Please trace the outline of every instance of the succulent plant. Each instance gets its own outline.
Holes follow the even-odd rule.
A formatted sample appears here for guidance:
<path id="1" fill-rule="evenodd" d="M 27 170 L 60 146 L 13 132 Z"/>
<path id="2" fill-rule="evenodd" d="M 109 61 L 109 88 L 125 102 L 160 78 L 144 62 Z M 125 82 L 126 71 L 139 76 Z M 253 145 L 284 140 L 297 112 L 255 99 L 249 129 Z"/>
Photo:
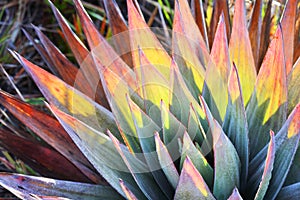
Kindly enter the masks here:
<path id="1" fill-rule="evenodd" d="M 171 53 L 166 50 L 145 22 L 138 7 L 132 0 L 128 0 L 128 27 L 114 0 L 104 1 L 113 36 L 110 43 L 100 35 L 79 0 L 74 1 L 89 48 L 84 45 L 72 31 L 63 17 L 50 1 L 52 9 L 80 68 L 69 61 L 38 28 L 34 27 L 39 38 L 40 44 L 24 31 L 45 60 L 53 75 L 27 60 L 16 52 L 11 52 L 31 76 L 46 99 L 47 105 L 54 117 L 27 104 L 4 92 L 0 91 L 0 103 L 31 130 L 36 136 L 14 134 L 5 129 L 0 129 L 1 145 L 24 160 L 39 173 L 50 178 L 4 173 L 0 173 L 0 184 L 21 199 L 47 199 L 60 198 L 83 199 L 273 199 L 300 199 L 299 155 L 300 117 L 300 63 L 297 52 L 299 27 L 296 23 L 298 0 L 288 0 L 281 18 L 269 42 L 271 30 L 271 0 L 262 16 L 263 0 L 256 1 L 248 29 L 244 1 L 236 0 L 231 24 L 227 1 L 214 1 L 214 9 L 208 29 L 206 24 L 202 1 L 192 1 L 192 13 L 187 0 L 175 0 L 172 42 Z"/>

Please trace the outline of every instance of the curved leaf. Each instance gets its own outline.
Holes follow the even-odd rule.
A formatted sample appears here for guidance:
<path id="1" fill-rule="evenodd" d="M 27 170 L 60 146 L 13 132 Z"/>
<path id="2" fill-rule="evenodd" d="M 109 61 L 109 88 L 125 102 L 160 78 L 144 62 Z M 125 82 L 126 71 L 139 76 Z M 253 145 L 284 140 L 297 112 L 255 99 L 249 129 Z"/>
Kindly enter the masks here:
<path id="1" fill-rule="evenodd" d="M 109 186 L 96 185 L 76 182 L 65 181 L 57 180 L 46 178 L 21 175 L 5 173 L 0 173 L 0 185 L 5 188 L 11 192 L 19 198 L 24 199 L 35 199 L 34 196 L 40 197 L 47 196 L 48 199 L 60 197 L 73 199 L 76 200 L 87 199 L 91 200 L 102 199 L 113 199 L 118 200 L 122 198 L 118 193 Z"/>
<path id="2" fill-rule="evenodd" d="M 299 199 L 300 197 L 300 184 L 299 182 L 294 184 L 293 184 L 282 188 L 279 193 L 277 197 L 275 198 L 277 199 L 284 200 Z"/>
<path id="3" fill-rule="evenodd" d="M 288 76 L 288 113 L 290 113 L 293 109 L 300 101 L 300 93 L 298 92 L 300 87 L 300 58 L 298 58 L 298 59 L 289 75 Z"/>

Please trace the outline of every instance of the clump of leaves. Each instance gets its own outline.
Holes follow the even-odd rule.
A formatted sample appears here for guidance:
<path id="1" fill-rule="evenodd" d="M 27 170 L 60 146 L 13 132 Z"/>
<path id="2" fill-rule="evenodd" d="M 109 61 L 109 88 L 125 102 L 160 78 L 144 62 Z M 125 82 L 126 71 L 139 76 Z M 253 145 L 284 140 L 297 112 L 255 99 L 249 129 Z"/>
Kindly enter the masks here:
<path id="1" fill-rule="evenodd" d="M 282 199 L 300 198 L 299 157 L 300 121 L 299 86 L 300 58 L 294 58 L 299 28 L 296 26 L 297 0 L 288 0 L 281 20 L 269 44 L 270 15 L 266 12 L 263 19 L 261 12 L 263 1 L 256 1 L 248 29 L 244 0 L 236 0 L 234 8 L 234 15 L 232 24 L 228 15 L 228 5 L 222 1 L 215 1 L 210 29 L 206 25 L 201 1 L 193 1 L 194 17 L 186 0 L 175 0 L 171 56 L 162 46 L 142 17 L 137 5 L 131 0 L 127 0 L 128 12 L 128 26 L 123 19 L 116 3 L 111 0 L 105 0 L 105 6 L 114 37 L 110 44 L 98 32 L 79 0 L 73 0 L 89 45 L 89 49 L 78 39 L 57 9 L 51 4 L 52 9 L 80 67 L 75 67 L 50 41 L 39 29 L 34 27 L 41 43 L 34 43 L 54 74 L 48 72 L 27 60 L 16 52 L 12 53 L 34 80 L 46 99 L 48 107 L 56 118 L 46 114 L 4 92 L 0 92 L 0 103 L 36 134 L 44 140 L 46 144 L 24 137 L 17 136 L 4 129 L 0 129 L 1 143 L 9 150 L 28 160 L 43 176 L 49 173 L 74 182 L 6 173 L 0 174 L 0 184 L 22 199 L 63 197 L 75 199 L 123 198 L 136 199 Z M 43 157 L 32 152 L 43 152 Z"/>

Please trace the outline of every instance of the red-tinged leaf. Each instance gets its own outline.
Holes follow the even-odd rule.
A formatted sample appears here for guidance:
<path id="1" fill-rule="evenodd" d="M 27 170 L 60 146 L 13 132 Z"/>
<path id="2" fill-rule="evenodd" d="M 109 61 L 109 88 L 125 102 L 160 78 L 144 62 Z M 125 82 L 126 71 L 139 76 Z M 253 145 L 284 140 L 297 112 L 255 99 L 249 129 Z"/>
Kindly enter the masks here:
<path id="1" fill-rule="evenodd" d="M 298 58 L 298 59 L 289 75 L 288 76 L 288 113 L 290 113 L 293 109 L 300 101 L 300 95 L 299 91 L 300 85 L 300 58 Z"/>
<path id="2" fill-rule="evenodd" d="M 143 195 L 136 184 L 127 167 L 122 158 L 116 149 L 113 143 L 108 136 L 103 133 L 98 131 L 79 120 L 63 112 L 56 107 L 52 105 L 50 107 L 53 113 L 57 118 L 73 140 L 74 142 L 83 153 L 85 156 L 94 166 L 107 182 L 121 194 L 125 196 L 121 187 L 119 183 L 119 178 L 127 181 L 131 189 L 138 198 L 143 197 Z"/>
<path id="3" fill-rule="evenodd" d="M 254 61 L 256 68 L 257 73 L 259 70 L 259 57 L 260 43 L 262 31 L 262 16 L 263 0 L 256 0 L 255 3 L 252 13 L 251 19 L 248 30 L 249 30 L 249 36 L 251 44 Z"/>
<path id="4" fill-rule="evenodd" d="M 295 31 L 295 26 L 297 11 L 297 4 L 298 0 L 287 0 L 286 3 L 284 12 L 281 21 L 282 31 L 284 43 L 284 53 L 285 57 L 286 69 L 287 75 L 291 71 L 293 64 L 294 43 L 294 39 L 291 35 L 292 32 L 292 35 Z"/>
<path id="5" fill-rule="evenodd" d="M 113 40 L 114 48 L 118 55 L 121 55 L 122 59 L 126 62 L 126 64 L 132 68 L 133 67 L 132 58 L 130 51 L 130 47 L 129 34 L 128 28 L 120 10 L 117 3 L 113 0 L 105 0 L 104 3 L 107 16 L 109 21 L 110 27 L 112 30 L 113 36 L 111 39 Z"/>
<path id="6" fill-rule="evenodd" d="M 108 133 L 115 147 L 122 158 L 139 187 L 143 192 L 145 196 L 149 199 L 167 199 L 163 192 L 156 183 L 147 165 L 146 165 L 131 153 L 128 149 L 122 147 L 124 147 L 109 131 Z"/>
<path id="7" fill-rule="evenodd" d="M 299 182 L 294 184 L 293 184 L 282 188 L 279 193 L 277 197 L 276 198 L 281 200 L 285 200 L 298 199 L 300 198 L 300 184 Z"/>
<path id="8" fill-rule="evenodd" d="M 281 28 L 279 26 L 271 43 L 257 78 L 255 90 L 247 108 L 249 128 L 249 142 L 251 151 L 250 154 L 250 160 L 262 149 L 269 139 L 269 135 L 265 134 L 271 129 L 275 132 L 278 132 L 286 120 L 287 110 L 287 86 L 285 65 L 283 48 L 283 44 Z"/>
<path id="9" fill-rule="evenodd" d="M 225 28 L 224 15 L 222 14 L 216 31 L 215 38 L 212 48 L 211 53 L 211 58 L 212 62 L 209 63 L 206 70 L 205 82 L 209 90 L 209 97 L 206 102 L 210 105 L 210 108 L 214 115 L 220 122 L 224 120 L 225 115 L 228 102 L 228 89 L 227 91 L 228 77 L 230 72 L 230 68 L 231 68 L 227 42 L 226 32 Z"/>
<path id="10" fill-rule="evenodd" d="M 19 198 L 24 199 L 38 199 L 38 198 L 51 200 L 58 199 L 78 199 L 76 200 L 85 199 L 93 200 L 100 199 L 112 199 L 117 200 L 122 198 L 118 193 L 109 186 L 96 185 L 76 182 L 58 180 L 46 178 L 14 174 L 4 173 L 0 173 L 0 185 L 5 188 L 11 192 Z"/>
<path id="11" fill-rule="evenodd" d="M 270 131 L 270 135 L 271 139 L 269 145 L 266 159 L 263 173 L 258 189 L 255 195 L 255 200 L 260 200 L 264 199 L 264 197 L 269 186 L 270 180 L 272 176 L 272 172 L 275 158 L 276 144 L 275 146 L 274 132 L 272 131 Z M 250 177 L 249 185 L 254 186 L 255 186 L 259 183 L 252 183 Z M 257 188 L 255 187 L 250 187 L 253 188 Z"/>
<path id="12" fill-rule="evenodd" d="M 125 194 L 127 199 L 130 200 L 138 200 L 137 198 L 132 192 L 126 185 L 123 180 L 121 180 L 119 181 L 122 189 Z"/>
<path id="13" fill-rule="evenodd" d="M 99 67 L 104 68 L 109 68 L 120 77 L 125 80 L 130 87 L 135 88 L 136 83 L 135 76 L 133 72 L 107 42 L 103 36 L 98 32 L 95 26 L 85 10 L 81 2 L 77 0 L 75 0 L 75 5 L 81 21 L 81 24 L 83 24 L 83 29 L 87 38 L 91 51 L 92 57 L 96 63 L 98 73 L 102 73 L 100 69 L 99 71 Z M 86 63 L 87 66 L 90 63 Z M 102 50 L 105 49 L 105 51 Z"/>
<path id="14" fill-rule="evenodd" d="M 148 59 L 151 64 L 155 66 L 160 73 L 168 80 L 169 79 L 171 58 L 162 46 L 158 40 L 155 35 L 150 29 L 141 16 L 135 6 L 132 0 L 127 0 L 128 16 L 129 31 L 131 48 L 133 62 L 134 68 L 139 68 L 139 51 L 138 53 L 139 48 L 143 50 L 144 53 Z M 137 73 L 137 77 L 140 82 L 141 79 L 141 75 Z"/>
<path id="15" fill-rule="evenodd" d="M 93 94 L 94 92 L 94 97 L 106 107 L 108 107 L 106 97 L 105 97 L 103 89 L 101 85 L 99 85 L 99 80 L 100 80 L 98 71 L 90 54 L 90 53 L 74 32 L 72 31 L 67 22 L 58 10 L 53 4 L 51 1 L 49 1 L 53 12 L 63 32 L 68 44 L 74 55 L 79 65 L 81 70 L 92 89 Z"/>
<path id="16" fill-rule="evenodd" d="M 165 145 L 161 140 L 159 135 L 156 131 L 155 136 L 156 150 L 161 167 L 170 183 L 174 189 L 175 189 L 178 183 L 179 177 L 179 175 L 176 168 L 170 155 Z"/>
<path id="17" fill-rule="evenodd" d="M 246 191 L 246 185 L 248 174 L 249 152 L 249 147 L 248 149 L 249 141 L 248 136 L 249 132 L 248 127 L 247 118 L 245 110 L 239 78 L 235 65 L 232 66 L 231 71 L 229 76 L 228 87 L 229 96 L 230 96 L 225 118 L 222 127 L 224 131 L 230 139 L 234 145 L 236 149 L 240 159 L 241 163 L 241 186 L 240 191 Z"/>
<path id="18" fill-rule="evenodd" d="M 195 21 L 202 35 L 208 49 L 209 49 L 209 43 L 208 38 L 207 25 L 205 19 L 205 13 L 203 6 L 203 2 L 198 0 L 192 0 L 191 2 L 192 12 L 195 19 Z"/>
<path id="19" fill-rule="evenodd" d="M 91 98 L 95 96 L 93 89 L 89 84 L 88 80 L 84 77 L 84 75 L 80 69 L 79 69 L 68 60 L 53 44 L 38 28 L 34 26 L 34 29 L 38 36 L 46 51 L 51 59 L 51 62 L 54 64 L 50 67 L 56 69 L 54 70 L 58 72 L 59 77 L 60 77 L 68 84 L 76 88 Z"/>
<path id="20" fill-rule="evenodd" d="M 172 55 L 178 64 L 180 68 L 181 73 L 186 81 L 187 85 L 195 98 L 202 92 L 205 74 L 205 67 L 209 60 L 209 54 L 206 45 L 196 24 L 190 11 L 190 9 L 187 1 L 183 0 L 175 0 L 175 9 L 173 27 L 172 50 Z"/>
<path id="21" fill-rule="evenodd" d="M 231 61 L 235 63 L 237 67 L 239 73 L 243 94 L 243 98 L 246 106 L 248 102 L 254 89 L 256 77 L 256 72 L 255 65 L 252 53 L 251 45 L 247 28 L 246 19 L 246 13 L 245 4 L 244 0 L 238 0 L 235 2 L 233 24 L 231 36 L 229 45 L 229 49 Z"/>
<path id="22" fill-rule="evenodd" d="M 232 193 L 230 197 L 229 196 L 228 200 L 243 200 L 243 198 L 241 197 L 237 188 L 235 188 Z"/>
<path id="23" fill-rule="evenodd" d="M 98 183 L 102 178 L 97 174 L 93 171 L 93 167 L 76 146 L 60 124 L 56 119 L 36 109 L 30 105 L 23 102 L 1 91 L 0 92 L 0 103 L 10 111 L 11 113 L 36 134 L 61 154 L 65 157 L 72 163 L 84 174 L 93 182 Z"/>
<path id="24" fill-rule="evenodd" d="M 181 172 L 178 185 L 176 190 L 174 199 L 176 200 L 183 199 L 198 199 L 213 200 L 215 199 L 213 195 L 210 191 L 204 180 L 201 175 L 194 166 L 189 157 L 186 157 L 185 162 L 184 160 L 183 168 Z"/>
<path id="25" fill-rule="evenodd" d="M 217 24 L 218 26 L 219 19 L 222 14 L 223 13 L 226 26 L 226 31 L 227 39 L 231 38 L 230 37 L 230 32 L 231 28 L 230 23 L 230 17 L 229 13 L 228 0 L 214 0 L 213 3 L 213 11 L 210 23 L 210 28 L 209 39 L 210 47 L 212 47 L 215 38 L 215 34 L 217 29 Z"/>
<path id="26" fill-rule="evenodd" d="M 23 138 L 24 137 L 17 136 L 3 129 L 0 129 L 0 140 L 1 146 L 22 160 L 26 163 L 36 171 L 42 175 L 51 177 L 69 180 L 85 182 L 90 182 L 90 180 L 69 161 L 63 156 L 56 151 L 51 148 L 42 145 L 37 142 Z"/>
<path id="27" fill-rule="evenodd" d="M 31 76 L 43 94 L 47 101 L 59 107 L 64 111 L 76 117 L 80 120 L 86 123 L 92 127 L 99 130 L 104 132 L 108 129 L 114 132 L 118 133 L 118 130 L 111 112 L 107 110 L 77 90 L 67 84 L 53 75 L 35 65 L 16 53 L 12 53 L 18 61 L 22 64 L 25 69 Z M 99 122 L 101 125 L 100 127 Z"/>
<path id="28" fill-rule="evenodd" d="M 259 52 L 257 72 L 258 72 L 265 56 L 267 50 L 269 46 L 270 40 L 270 33 L 272 21 L 271 16 L 272 4 L 273 0 L 269 0 L 267 6 L 262 24 L 260 39 L 260 43 Z"/>

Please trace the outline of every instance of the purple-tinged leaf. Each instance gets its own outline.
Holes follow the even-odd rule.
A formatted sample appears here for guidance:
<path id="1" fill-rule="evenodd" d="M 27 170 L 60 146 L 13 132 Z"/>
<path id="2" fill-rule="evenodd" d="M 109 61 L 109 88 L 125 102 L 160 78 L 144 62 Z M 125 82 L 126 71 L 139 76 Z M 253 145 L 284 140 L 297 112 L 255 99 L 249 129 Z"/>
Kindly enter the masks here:
<path id="1" fill-rule="evenodd" d="M 283 200 L 300 199 L 300 184 L 299 182 L 297 183 L 283 187 L 280 191 L 277 197 L 275 198 L 278 199 Z"/>
<path id="2" fill-rule="evenodd" d="M 122 198 L 118 193 L 109 186 L 96 185 L 76 182 L 58 180 L 46 178 L 30 176 L 5 173 L 0 173 L 0 185 L 5 188 L 11 192 L 19 198 L 24 199 L 36 199 L 36 197 L 43 199 L 63 199 L 68 198 L 76 200 L 87 199 L 91 200 L 102 199 L 112 199 L 118 200 Z"/>
<path id="3" fill-rule="evenodd" d="M 243 198 L 241 197 L 237 188 L 235 188 L 232 193 L 230 197 L 229 196 L 228 200 L 243 200 Z"/>

